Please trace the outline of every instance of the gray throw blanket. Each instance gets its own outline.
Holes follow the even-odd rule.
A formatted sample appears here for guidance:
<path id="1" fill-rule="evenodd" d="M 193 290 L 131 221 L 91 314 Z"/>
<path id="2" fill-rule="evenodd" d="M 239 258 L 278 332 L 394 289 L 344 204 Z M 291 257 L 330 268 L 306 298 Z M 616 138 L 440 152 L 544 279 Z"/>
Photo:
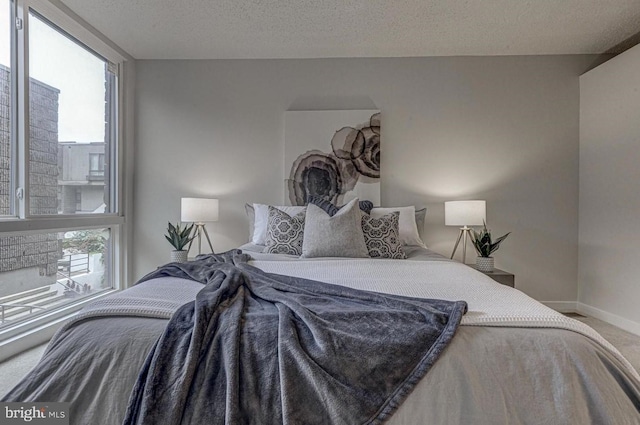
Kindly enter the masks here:
<path id="1" fill-rule="evenodd" d="M 466 308 L 466 302 L 418 299 L 360 291 L 336 285 L 266 273 L 245 263 L 251 258 L 236 249 L 225 254 L 201 256 L 194 262 L 169 264 L 144 277 L 141 281 L 168 276 L 189 278 L 206 284 L 194 300 L 178 309 L 147 358 L 130 398 L 124 424 L 380 424 L 389 417 L 431 367 L 453 337 Z"/>

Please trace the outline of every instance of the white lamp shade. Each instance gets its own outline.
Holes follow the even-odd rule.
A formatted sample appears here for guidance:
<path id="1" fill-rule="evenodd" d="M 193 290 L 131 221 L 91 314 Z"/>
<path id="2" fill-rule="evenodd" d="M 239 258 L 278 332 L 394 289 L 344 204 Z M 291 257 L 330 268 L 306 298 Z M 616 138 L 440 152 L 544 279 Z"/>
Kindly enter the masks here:
<path id="1" fill-rule="evenodd" d="M 483 225 L 486 219 L 486 201 L 482 200 L 471 200 L 467 201 L 451 201 L 445 202 L 445 225 L 450 226 L 474 226 Z"/>
<path id="2" fill-rule="evenodd" d="M 196 198 L 181 198 L 181 222 L 190 222 L 201 223 L 218 221 L 219 213 L 219 203 L 218 199 Z"/>

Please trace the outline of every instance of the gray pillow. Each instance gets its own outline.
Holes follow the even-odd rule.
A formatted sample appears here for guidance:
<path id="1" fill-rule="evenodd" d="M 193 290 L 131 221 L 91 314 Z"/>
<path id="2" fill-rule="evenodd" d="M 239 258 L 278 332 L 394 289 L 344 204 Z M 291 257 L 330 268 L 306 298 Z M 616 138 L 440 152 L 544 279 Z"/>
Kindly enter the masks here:
<path id="1" fill-rule="evenodd" d="M 302 257 L 342 257 L 361 258 L 369 256 L 362 229 L 361 220 L 362 215 L 357 204 L 358 200 L 354 199 L 348 203 L 332 217 L 319 207 L 313 204 L 307 206 L 304 228 L 304 238 L 302 248 Z"/>
<path id="2" fill-rule="evenodd" d="M 426 212 L 427 208 L 423 208 L 419 210 L 416 210 L 415 215 L 415 219 L 418 231 L 420 238 L 423 242 L 425 241 L 424 234 L 424 228 Z"/>
<path id="3" fill-rule="evenodd" d="M 321 208 L 331 216 L 335 215 L 339 211 L 342 206 L 337 206 L 330 202 L 318 196 L 312 195 L 308 195 L 307 200 L 307 204 L 311 203 Z M 373 208 L 373 204 L 370 200 L 365 200 L 358 203 L 360 209 L 367 214 L 370 214 Z"/>
<path id="4" fill-rule="evenodd" d="M 406 259 L 406 255 L 402 247 L 402 242 L 399 235 L 399 212 L 394 212 L 375 219 L 365 214 L 362 215 L 362 229 L 369 255 L 374 258 Z"/>
<path id="5" fill-rule="evenodd" d="M 246 203 L 245 206 L 245 210 L 249 223 L 249 241 L 250 243 L 253 239 L 254 231 L 255 215 L 255 211 L 253 205 Z"/>
<path id="6" fill-rule="evenodd" d="M 268 209 L 269 213 L 268 218 L 266 244 L 263 252 L 268 253 L 293 255 L 300 256 L 302 252 L 305 226 L 305 211 L 301 212 L 293 217 L 282 211 L 269 205 Z"/>

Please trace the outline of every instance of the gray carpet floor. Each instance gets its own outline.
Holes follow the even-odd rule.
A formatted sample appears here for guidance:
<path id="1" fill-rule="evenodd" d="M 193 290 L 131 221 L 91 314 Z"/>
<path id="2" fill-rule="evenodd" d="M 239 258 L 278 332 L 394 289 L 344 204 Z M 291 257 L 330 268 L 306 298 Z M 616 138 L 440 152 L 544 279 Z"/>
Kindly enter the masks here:
<path id="1" fill-rule="evenodd" d="M 597 331 L 621 352 L 638 371 L 640 371 L 640 336 L 632 334 L 600 320 L 575 314 L 568 314 L 568 316 L 586 323 Z M 29 350 L 0 363 L 0 395 L 4 395 L 19 382 L 22 377 L 33 368 L 43 354 L 46 344 L 45 344 Z"/>
<path id="2" fill-rule="evenodd" d="M 40 359 L 45 349 L 47 344 L 43 344 L 26 351 L 0 363 L 0 386 L 0 395 L 4 395 L 18 383 L 35 365 Z"/>
<path id="3" fill-rule="evenodd" d="M 633 365 L 636 370 L 640 372 L 640 336 L 627 332 L 600 320 L 590 317 L 575 315 L 568 315 L 585 323 L 594 329 L 619 350 L 624 357 Z"/>

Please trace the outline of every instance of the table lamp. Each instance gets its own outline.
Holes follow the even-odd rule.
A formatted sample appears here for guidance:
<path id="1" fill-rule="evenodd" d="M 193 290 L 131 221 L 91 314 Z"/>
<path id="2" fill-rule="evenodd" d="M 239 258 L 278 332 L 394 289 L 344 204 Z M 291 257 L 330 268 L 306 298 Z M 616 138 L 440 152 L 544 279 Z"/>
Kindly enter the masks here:
<path id="1" fill-rule="evenodd" d="M 482 200 L 470 200 L 466 201 L 451 201 L 445 202 L 445 226 L 462 226 L 453 250 L 451 257 L 452 260 L 454 256 L 461 239 L 463 240 L 463 254 L 462 261 L 464 264 L 466 260 L 467 240 L 472 238 L 470 226 L 478 226 L 483 225 L 486 219 L 486 201 Z"/>
<path id="2" fill-rule="evenodd" d="M 208 233 L 205 226 L 205 222 L 213 222 L 218 221 L 219 213 L 219 203 L 218 199 L 197 198 L 181 198 L 181 222 L 193 222 L 195 226 L 193 235 L 198 241 L 198 254 L 201 254 L 202 234 L 205 235 L 212 253 L 214 252 Z M 192 239 L 187 250 L 189 251 L 193 242 Z"/>

